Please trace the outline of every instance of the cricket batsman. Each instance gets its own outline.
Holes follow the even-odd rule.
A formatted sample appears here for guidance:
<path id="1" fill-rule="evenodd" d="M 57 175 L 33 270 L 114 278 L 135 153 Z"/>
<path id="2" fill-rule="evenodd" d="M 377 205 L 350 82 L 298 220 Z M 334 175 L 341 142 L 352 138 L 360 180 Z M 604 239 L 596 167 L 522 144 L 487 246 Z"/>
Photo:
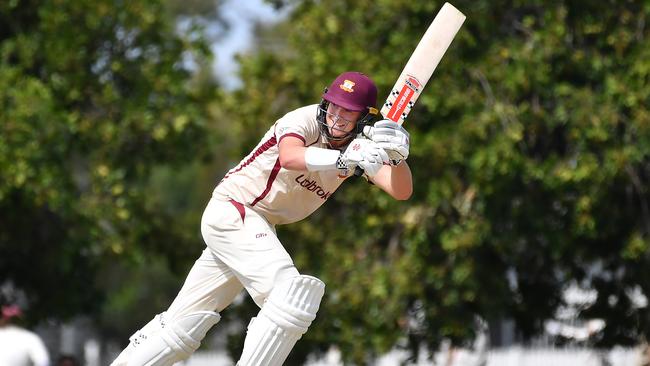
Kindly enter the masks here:
<path id="1" fill-rule="evenodd" d="M 293 347 L 314 320 L 324 293 L 325 284 L 317 278 L 299 272 L 276 234 L 275 226 L 302 220 L 322 205 L 346 179 L 353 175 L 357 167 L 361 168 L 366 179 L 396 199 L 405 200 L 412 195 L 412 176 L 406 161 L 409 153 L 409 134 L 397 123 L 385 119 L 370 125 L 378 115 L 376 107 L 377 88 L 370 78 L 360 72 L 345 72 L 337 77 L 325 91 L 320 103 L 299 108 L 288 113 L 274 123 L 251 153 L 225 175 L 215 189 L 202 217 L 201 226 L 202 235 L 207 247 L 192 267 L 179 293 L 168 309 L 154 318 L 130 338 L 130 343 L 111 365 L 116 366 L 169 366 L 186 359 L 198 348 L 207 331 L 220 320 L 220 314 L 244 288 L 261 309 L 248 326 L 242 354 L 237 366 L 269 366 L 282 365 Z"/>

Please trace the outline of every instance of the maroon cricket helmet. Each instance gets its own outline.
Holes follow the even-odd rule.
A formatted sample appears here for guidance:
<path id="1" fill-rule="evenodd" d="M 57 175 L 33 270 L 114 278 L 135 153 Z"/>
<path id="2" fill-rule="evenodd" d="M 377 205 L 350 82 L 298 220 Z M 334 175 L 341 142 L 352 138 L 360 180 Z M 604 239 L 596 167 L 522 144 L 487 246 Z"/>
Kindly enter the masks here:
<path id="1" fill-rule="evenodd" d="M 351 71 L 342 73 L 334 80 L 326 91 L 322 96 L 324 100 L 352 111 L 364 111 L 370 108 L 374 108 L 376 104 L 377 92 L 377 88 L 374 82 L 367 76 L 360 72 Z"/>

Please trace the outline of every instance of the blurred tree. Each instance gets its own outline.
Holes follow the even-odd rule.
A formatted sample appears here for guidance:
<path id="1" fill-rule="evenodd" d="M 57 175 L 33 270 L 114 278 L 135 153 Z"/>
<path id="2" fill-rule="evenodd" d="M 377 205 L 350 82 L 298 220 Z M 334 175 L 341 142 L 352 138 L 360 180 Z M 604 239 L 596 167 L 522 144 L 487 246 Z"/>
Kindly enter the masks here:
<path id="1" fill-rule="evenodd" d="M 108 299 L 112 310 L 143 298 L 147 292 L 128 291 L 133 268 L 171 268 L 184 274 L 191 259 L 200 252 L 198 229 L 188 229 L 173 208 L 163 210 L 150 173 L 154 167 L 192 165 L 195 158 L 209 158 L 207 126 L 209 116 L 208 105 L 217 91 L 211 78 L 194 79 L 211 58 L 202 26 L 189 21 L 180 29 L 166 3 L 159 1 L 60 1 L 47 2 L 9 1 L 0 3 L 0 278 L 26 293 L 30 303 L 30 314 L 34 319 L 57 318 L 97 311 Z M 178 284 L 169 276 L 146 286 L 151 290 L 161 287 L 169 297 L 148 304 L 153 307 L 158 302 L 165 305 Z M 168 263 L 161 267 L 158 258 Z"/>
<path id="2" fill-rule="evenodd" d="M 413 139 L 411 159 L 416 191 L 410 202 L 397 202 L 360 180 L 347 183 L 314 217 L 279 230 L 300 271 L 320 276 L 329 286 L 317 321 L 292 354 L 291 364 L 299 364 L 307 355 L 337 344 L 348 362 L 363 364 L 396 346 L 409 348 L 415 356 L 422 345 L 434 350 L 443 337 L 459 343 L 472 339 L 476 315 L 488 320 L 513 317 L 523 338 L 534 336 L 562 303 L 562 291 L 571 283 L 598 290 L 597 301 L 582 314 L 608 321 L 598 345 L 632 344 L 650 333 L 647 305 L 636 300 L 650 293 L 649 105 L 650 57 L 647 22 L 650 7 L 645 1 L 610 1 L 605 3 L 461 0 L 454 3 L 469 18 L 407 121 Z M 28 293 L 34 320 L 101 310 L 107 333 L 122 336 L 151 317 L 151 308 L 163 308 L 178 289 L 178 280 L 201 249 L 198 228 L 199 208 L 222 170 L 251 149 L 272 122 L 293 107 L 317 102 L 324 86 L 339 72 L 352 68 L 372 75 L 384 96 L 442 2 L 270 0 L 273 5 L 291 7 L 290 17 L 277 27 L 260 27 L 259 52 L 241 57 L 243 88 L 227 95 L 214 88 L 204 26 L 219 17 L 207 1 L 143 1 L 54 1 L 42 3 L 15 0 L 0 3 L 0 278 Z M 256 311 L 249 301 L 231 313 L 246 318 Z M 202 163 L 217 155 L 209 173 Z"/>
<path id="3" fill-rule="evenodd" d="M 598 346 L 635 343 L 650 332 L 646 308 L 632 294 L 650 295 L 650 199 L 649 195 L 650 165 L 650 52 L 647 24 L 650 6 L 644 1 L 612 1 L 605 3 L 478 0 L 453 3 L 469 17 L 405 125 L 413 137 L 410 164 L 414 173 L 415 194 L 409 202 L 396 202 L 361 181 L 347 183 L 315 216 L 301 223 L 279 229 L 300 270 L 320 276 L 329 286 L 317 321 L 298 346 L 314 352 L 335 344 L 343 350 L 345 359 L 361 365 L 397 345 L 409 348 L 415 357 L 421 344 L 433 350 L 444 337 L 460 343 L 473 337 L 475 316 L 490 320 L 512 317 L 523 340 L 535 335 L 562 304 L 562 293 L 571 284 L 598 290 L 597 302 L 584 311 L 583 317 L 600 317 L 608 322 Z M 340 71 L 352 69 L 369 73 L 380 86 L 380 97 L 386 96 L 396 77 L 442 2 L 417 2 L 402 0 L 314 1 L 273 1 L 293 8 L 290 17 L 277 30 L 287 38 L 284 47 L 264 48 L 241 58 L 244 86 L 225 100 L 231 125 L 243 133 L 239 153 L 247 152 L 275 119 L 296 106 L 317 102 L 324 86 Z"/>

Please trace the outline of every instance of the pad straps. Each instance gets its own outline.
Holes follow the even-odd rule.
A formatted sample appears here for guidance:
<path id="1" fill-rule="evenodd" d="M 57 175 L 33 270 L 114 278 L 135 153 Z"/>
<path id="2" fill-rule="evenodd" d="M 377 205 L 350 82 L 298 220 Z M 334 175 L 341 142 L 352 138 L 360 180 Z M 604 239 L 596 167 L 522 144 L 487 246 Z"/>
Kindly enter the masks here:
<path id="1" fill-rule="evenodd" d="M 278 366 L 282 364 L 295 344 L 303 335 L 314 320 L 324 293 L 325 284 L 313 276 L 300 275 L 282 283 L 274 288 L 256 318 L 253 318 L 249 325 L 242 355 L 237 366 Z"/>

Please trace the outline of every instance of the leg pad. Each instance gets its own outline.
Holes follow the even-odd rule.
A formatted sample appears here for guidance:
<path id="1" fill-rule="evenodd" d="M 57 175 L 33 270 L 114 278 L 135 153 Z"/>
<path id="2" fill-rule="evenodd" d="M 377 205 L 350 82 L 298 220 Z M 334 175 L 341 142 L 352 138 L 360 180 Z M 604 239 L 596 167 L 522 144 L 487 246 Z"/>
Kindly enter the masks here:
<path id="1" fill-rule="evenodd" d="M 161 329 L 157 332 L 144 337 L 140 336 L 140 341 L 134 345 L 133 349 L 128 359 L 127 366 L 170 366 L 177 362 L 187 359 L 200 345 L 201 341 L 205 336 L 208 330 L 221 319 L 218 313 L 207 311 L 199 311 L 191 313 L 169 322 L 165 321 L 164 317 L 160 317 L 160 323 Z"/>
<path id="2" fill-rule="evenodd" d="M 250 323 L 241 358 L 237 364 L 239 366 L 280 366 L 286 359 L 289 353 L 295 344 L 307 330 L 316 316 L 324 291 L 325 286 L 323 282 L 312 276 L 301 275 L 292 278 L 274 287 L 259 313 Z"/>

